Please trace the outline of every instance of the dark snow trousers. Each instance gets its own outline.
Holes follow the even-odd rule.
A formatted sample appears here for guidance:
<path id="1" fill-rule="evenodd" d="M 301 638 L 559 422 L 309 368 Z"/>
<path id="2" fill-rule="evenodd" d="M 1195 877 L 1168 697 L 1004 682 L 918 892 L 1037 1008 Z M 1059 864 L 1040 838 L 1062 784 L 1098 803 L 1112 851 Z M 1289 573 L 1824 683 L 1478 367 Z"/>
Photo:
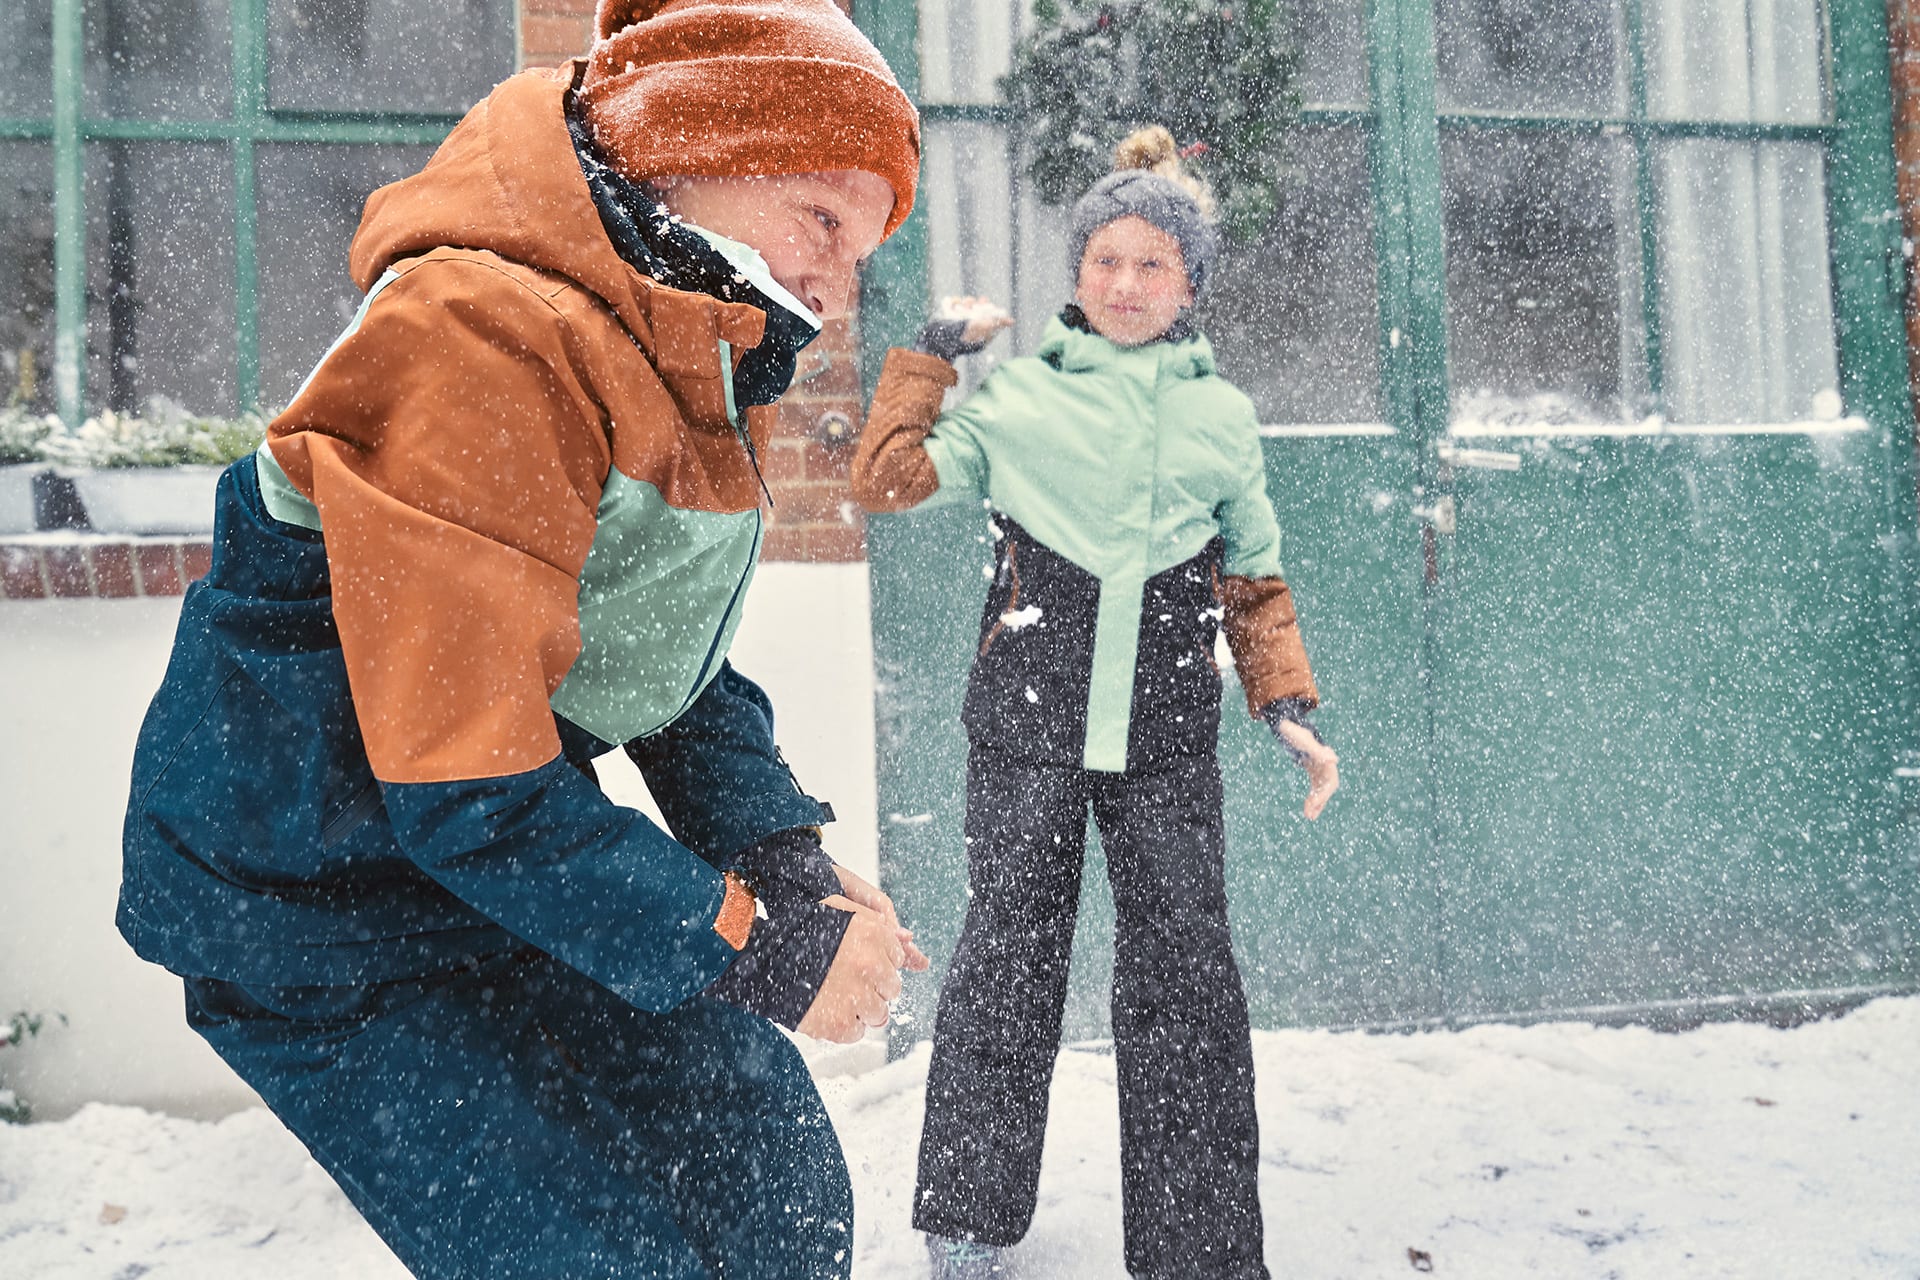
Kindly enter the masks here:
<path id="1" fill-rule="evenodd" d="M 852 1249 L 850 1188 L 838 1141 L 808 1072 L 789 1041 L 767 1021 L 701 996 L 664 1015 L 638 1010 L 576 972 L 535 951 L 494 958 L 454 977 L 368 988 L 246 989 L 224 981 L 188 980 L 188 1019 L 298 1136 L 407 1267 L 422 1280 L 809 1280 L 849 1275 Z"/>
<path id="2" fill-rule="evenodd" d="M 1058 1049 L 1090 806 L 1099 828 L 1116 909 L 1112 1018 L 1119 1096 L 1126 1263 L 1136 1280 L 1264 1280 L 1262 1220 L 1257 1194 L 1258 1144 L 1247 1006 L 1230 943 L 1224 888 L 1222 786 L 1214 757 L 1176 757 L 1119 774 L 1027 761 L 975 742 L 969 762 L 966 828 L 970 899 L 961 939 L 940 993 L 913 1212 L 916 1229 L 1001 1246 L 1022 1239 L 1034 1216 L 1052 1072 Z"/>

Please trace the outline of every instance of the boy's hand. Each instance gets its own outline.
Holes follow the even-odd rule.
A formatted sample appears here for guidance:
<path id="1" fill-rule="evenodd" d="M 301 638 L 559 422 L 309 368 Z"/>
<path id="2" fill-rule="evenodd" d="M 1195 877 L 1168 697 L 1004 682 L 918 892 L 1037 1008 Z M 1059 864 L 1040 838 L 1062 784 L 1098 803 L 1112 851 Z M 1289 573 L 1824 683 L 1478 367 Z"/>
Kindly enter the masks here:
<path id="1" fill-rule="evenodd" d="M 1303 809 L 1304 815 L 1310 820 L 1316 819 L 1339 787 L 1338 756 L 1332 748 L 1323 743 L 1305 726 L 1293 721 L 1282 721 L 1274 724 L 1274 731 L 1296 755 L 1309 776 L 1310 790 Z"/>
<path id="2" fill-rule="evenodd" d="M 889 896 L 844 866 L 835 863 L 833 869 L 841 883 L 845 897 L 857 905 L 880 914 L 896 929 L 905 953 L 905 968 L 915 972 L 926 971 L 930 966 L 930 960 L 912 943 L 913 933 L 899 925 L 895 908 Z"/>
<path id="3" fill-rule="evenodd" d="M 899 971 L 908 961 L 898 926 L 883 915 L 837 895 L 826 900 L 827 905 L 851 912 L 853 916 L 815 999 L 795 1029 L 804 1035 L 836 1043 L 855 1043 L 863 1037 L 867 1028 L 886 1025 L 890 1002 L 900 994 L 902 984 Z"/>

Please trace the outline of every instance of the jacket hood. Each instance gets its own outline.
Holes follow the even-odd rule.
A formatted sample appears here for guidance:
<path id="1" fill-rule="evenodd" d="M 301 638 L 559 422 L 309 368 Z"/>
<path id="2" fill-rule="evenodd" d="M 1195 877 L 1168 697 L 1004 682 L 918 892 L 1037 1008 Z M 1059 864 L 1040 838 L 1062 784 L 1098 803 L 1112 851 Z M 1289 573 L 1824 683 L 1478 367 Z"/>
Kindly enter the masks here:
<path id="1" fill-rule="evenodd" d="M 1208 339 L 1196 330 L 1180 339 L 1160 339 L 1133 347 L 1122 347 L 1093 331 L 1070 326 L 1061 316 L 1055 316 L 1048 323 L 1034 356 L 1065 372 L 1091 372 L 1111 367 L 1129 355 L 1151 353 L 1157 356 L 1164 370 L 1173 377 L 1200 378 L 1215 375 L 1216 365 L 1213 350 Z"/>
<path id="2" fill-rule="evenodd" d="M 606 302 L 636 336 L 648 337 L 652 295 L 658 286 L 624 261 L 608 237 L 577 157 L 565 112 L 565 99 L 585 64 L 578 60 L 557 68 L 528 71 L 511 76 L 465 115 L 423 170 L 376 191 L 368 199 L 350 251 L 350 270 L 357 287 L 366 292 L 395 261 L 443 247 L 491 251 L 515 262 L 568 277 Z M 746 304 L 701 300 L 716 309 L 719 334 L 739 349 L 757 345 L 765 328 L 763 312 Z"/>

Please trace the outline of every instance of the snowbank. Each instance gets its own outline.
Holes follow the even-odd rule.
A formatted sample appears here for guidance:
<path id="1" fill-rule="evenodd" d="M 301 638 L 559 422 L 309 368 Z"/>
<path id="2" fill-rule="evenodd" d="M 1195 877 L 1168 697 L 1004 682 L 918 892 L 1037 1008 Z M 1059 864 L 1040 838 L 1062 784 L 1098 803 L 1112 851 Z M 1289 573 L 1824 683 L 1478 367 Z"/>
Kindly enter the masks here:
<path id="1" fill-rule="evenodd" d="M 1825 1280 L 1911 1280 L 1920 1273 L 1920 998 L 1881 999 L 1844 1018 L 1788 1030 L 1720 1023 L 1678 1035 L 1564 1024 L 1395 1035 L 1322 1032 L 1256 1033 L 1268 1262 L 1277 1277 L 1334 1280 L 1431 1272 L 1476 1280 L 1809 1277 Z M 0 1273 L 46 1280 L 257 1280 L 405 1280 L 405 1274 L 284 1130 L 258 1109 L 208 1124 L 97 1104 L 62 1122 L 0 1129 Z M 1025 1280 L 1071 1280 L 1122 1275 L 1113 1059 L 1096 1045 L 1065 1051 L 1056 1075 L 1047 1159 L 1034 1231 L 1017 1254 Z M 916 1280 L 926 1272 L 909 1216 L 925 1063 L 925 1046 L 913 1058 L 822 1086 L 842 1132 L 859 1206 L 856 1275 L 871 1280 Z"/>

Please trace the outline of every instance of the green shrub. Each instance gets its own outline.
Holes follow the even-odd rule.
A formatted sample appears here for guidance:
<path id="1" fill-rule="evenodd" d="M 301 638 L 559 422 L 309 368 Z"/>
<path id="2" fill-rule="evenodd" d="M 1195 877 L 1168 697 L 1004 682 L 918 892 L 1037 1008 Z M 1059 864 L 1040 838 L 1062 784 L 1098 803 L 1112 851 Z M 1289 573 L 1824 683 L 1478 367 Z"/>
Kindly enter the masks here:
<path id="1" fill-rule="evenodd" d="M 86 420 L 76 431 L 54 430 L 37 440 L 38 458 L 49 462 L 76 467 L 109 468 L 194 464 L 224 465 L 255 451 L 265 436 L 267 419 L 255 413 L 232 419 L 195 415 L 170 402 L 155 399 L 144 417 L 107 411 Z"/>
<path id="2" fill-rule="evenodd" d="M 60 429 L 57 416 L 35 414 L 16 406 L 0 407 L 0 465 L 31 462 L 42 460 L 41 448 L 45 440 Z"/>
<path id="3" fill-rule="evenodd" d="M 47 1015 L 21 1011 L 0 1022 L 0 1050 L 19 1047 L 26 1041 L 38 1035 L 45 1023 Z M 10 1088 L 0 1087 L 0 1123 L 24 1123 L 31 1118 L 31 1106 Z M 56 1018 L 64 1024 L 64 1015 L 55 1014 Z"/>

